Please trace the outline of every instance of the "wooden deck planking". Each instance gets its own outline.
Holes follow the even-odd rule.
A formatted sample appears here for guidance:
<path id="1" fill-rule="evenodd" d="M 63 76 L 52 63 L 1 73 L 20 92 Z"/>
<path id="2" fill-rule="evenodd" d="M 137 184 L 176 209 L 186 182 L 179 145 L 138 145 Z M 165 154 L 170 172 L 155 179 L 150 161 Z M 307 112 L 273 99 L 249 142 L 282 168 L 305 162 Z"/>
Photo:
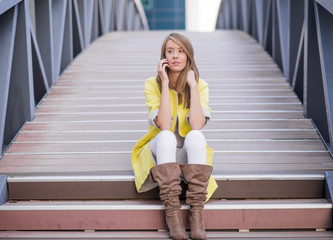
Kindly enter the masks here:
<path id="1" fill-rule="evenodd" d="M 35 122 L 44 122 L 75 121 L 82 121 L 83 118 L 86 121 L 98 121 L 105 120 L 103 121 L 112 120 L 120 120 L 125 117 L 130 119 L 137 118 L 142 119 L 147 117 L 147 111 L 136 111 L 134 112 L 97 112 L 89 113 L 91 112 L 79 113 L 36 113 L 35 118 Z M 212 118 L 215 119 L 231 120 L 238 119 L 303 119 L 303 111 L 212 111 Z"/>
<path id="2" fill-rule="evenodd" d="M 80 121 L 46 122 L 28 122 L 22 129 L 22 131 L 75 131 L 79 130 L 84 131 L 97 131 L 120 130 L 146 130 L 148 126 L 148 121 L 143 119 L 128 119 L 116 120 L 94 121 L 84 121 L 84 119 Z M 254 119 L 250 120 L 246 119 L 232 120 L 228 120 L 212 119 L 204 129 L 219 130 L 247 130 L 252 129 L 258 130 L 269 129 L 273 130 L 280 129 L 288 130 L 297 129 L 314 129 L 311 121 L 307 119 L 294 120 L 292 119 L 275 119 L 271 120 L 267 119 Z"/>
<path id="3" fill-rule="evenodd" d="M 142 111 L 146 110 L 145 105 L 141 104 L 106 104 L 102 107 L 101 104 L 96 104 L 94 105 L 89 105 L 65 106 L 61 107 L 55 106 L 40 107 L 37 113 L 52 113 L 85 112 L 110 112 L 115 111 L 120 112 L 122 111 L 127 112 Z M 299 104 L 269 104 L 265 103 L 261 104 L 229 104 L 231 105 L 223 104 L 218 104 L 214 103 L 209 106 L 217 111 L 232 111 L 236 109 L 239 111 L 267 111 L 272 110 L 283 111 L 301 111 L 303 107 Z"/>
<path id="4" fill-rule="evenodd" d="M 3 161 L 2 171 L 7 172 L 13 172 L 25 174 L 30 173 L 34 175 L 53 174 L 72 173 L 83 174 L 89 173 L 94 174 L 99 173 L 106 176 L 109 173 L 116 174 L 116 171 L 131 172 L 131 164 L 128 160 L 132 154 L 115 152 L 113 153 L 85 153 L 33 153 L 29 154 L 23 153 L 7 154 Z M 321 173 L 323 168 L 329 168 L 333 167 L 328 154 L 324 152 L 226 152 L 215 152 L 214 175 L 225 174 L 223 175 L 244 174 L 301 174 Z"/>
<path id="5" fill-rule="evenodd" d="M 296 164 L 300 162 L 307 163 L 330 163 L 327 159 L 328 153 L 324 152 L 272 152 L 268 153 L 264 152 L 217 152 L 213 155 L 219 159 L 221 163 L 252 163 L 256 164 L 263 163 L 283 163 Z M 114 163 L 118 162 L 121 163 L 127 160 L 131 153 L 119 153 L 115 152 L 113 153 L 103 153 L 77 154 L 60 153 L 56 154 L 50 154 L 46 153 L 40 154 L 37 153 L 29 154 L 18 153 L 14 154 L 7 154 L 5 158 L 2 161 L 7 164 L 18 165 L 27 161 L 28 164 L 33 163 L 34 160 L 42 165 L 48 164 L 51 162 L 56 162 L 60 161 L 60 165 L 65 162 L 69 163 L 81 160 L 88 163 L 93 158 L 97 162 L 102 162 L 106 161 Z"/>
<path id="6" fill-rule="evenodd" d="M 71 141 L 46 143 L 42 142 L 20 143 L 13 143 L 11 147 L 7 152 L 10 153 L 56 153 L 61 152 L 65 153 L 72 152 L 90 153 L 98 152 L 96 153 L 124 151 L 131 151 L 133 144 L 137 141 L 133 140 L 112 140 L 114 141 L 79 142 L 81 141 L 75 142 Z M 326 152 L 326 149 L 320 140 L 305 140 L 307 141 L 299 140 L 251 140 L 219 140 L 207 140 L 208 144 L 217 151 L 259 151 L 269 152 L 282 151 L 322 151 Z"/>
<path id="7" fill-rule="evenodd" d="M 130 153 L 137 139 L 143 135 L 148 127 L 146 119 L 147 115 L 143 90 L 143 83 L 146 78 L 156 74 L 156 66 L 162 40 L 167 34 L 166 32 L 150 32 L 145 34 L 139 33 L 112 33 L 99 39 L 77 58 L 61 77 L 57 84 L 38 107 L 34 121 L 27 123 L 0 162 L 0 171 L 10 175 L 31 173 L 38 174 L 84 173 L 131 172 Z M 214 159 L 214 173 L 263 173 L 268 172 L 319 173 L 333 169 L 333 162 L 310 120 L 303 117 L 301 104 L 286 82 L 276 65 L 254 40 L 242 33 L 235 31 L 223 31 L 212 33 L 188 33 L 196 50 L 196 57 L 201 76 L 210 84 L 210 104 L 213 118 L 203 130 L 209 143 L 216 151 Z"/>
<path id="8" fill-rule="evenodd" d="M 119 164 L 119 167 L 124 166 L 123 170 L 128 170 L 128 166 L 121 162 L 126 160 L 130 155 L 128 154 L 122 154 L 116 153 L 112 154 L 102 153 L 97 154 L 93 154 L 81 156 L 72 154 L 70 155 L 62 154 L 58 155 L 46 154 L 41 155 L 41 154 L 30 155 L 27 157 L 20 155 L 13 155 L 5 160 L 7 166 L 17 167 L 30 165 L 33 166 L 52 166 L 77 165 L 81 164 L 86 165 L 98 165 Z M 283 162 L 285 165 L 294 164 L 300 164 L 300 161 L 296 158 L 286 158 L 282 160 L 273 157 L 269 160 L 264 159 L 263 157 L 257 154 L 248 158 L 236 159 L 231 155 L 227 155 L 229 158 L 221 156 L 222 154 L 218 153 L 217 156 L 221 160 L 222 164 L 240 164 L 254 164 L 252 165 L 261 164 L 274 164 Z M 327 156 L 323 154 L 324 155 L 316 156 L 316 164 L 321 165 L 328 164 L 325 158 Z M 312 162 L 314 157 L 303 157 L 305 158 L 302 162 L 302 164 L 308 164 Z M 92 162 L 91 158 L 94 158 L 93 164 Z"/>
<path id="9" fill-rule="evenodd" d="M 22 131 L 20 135 L 16 139 L 15 143 L 36 142 L 48 142 L 53 143 L 71 141 L 86 142 L 103 141 L 126 140 L 135 140 L 141 137 L 145 130 L 132 131 L 128 130 L 119 131 L 109 132 L 90 132 L 78 131 L 74 134 L 70 131 Z M 277 131 L 269 130 L 256 131 L 252 130 L 245 131 L 225 130 L 215 130 L 202 130 L 208 140 L 213 139 L 271 139 L 275 140 L 282 139 L 309 139 L 313 140 L 315 139 L 319 140 L 320 138 L 316 131 L 309 129 L 292 130 L 288 131 L 278 130 Z"/>
<path id="10" fill-rule="evenodd" d="M 94 98 L 84 98 L 70 99 L 66 98 L 50 99 L 45 100 L 40 107 L 46 108 L 49 106 L 53 107 L 57 106 L 61 103 L 66 102 L 67 106 L 73 106 L 71 107 L 86 105 L 84 106 L 91 105 L 98 105 L 102 103 L 109 105 L 114 104 L 112 105 L 121 104 L 123 105 L 128 104 L 132 104 L 134 100 L 138 104 L 145 105 L 145 98 L 143 97 L 123 98 L 125 97 L 113 98 L 112 97 L 106 98 L 100 98 L 96 97 Z M 210 98 L 210 105 L 215 104 L 213 105 L 238 104 L 251 104 L 255 105 L 258 104 L 262 104 L 263 100 L 265 100 L 266 104 L 286 104 L 284 105 L 291 104 L 300 105 L 299 100 L 291 97 L 287 98 L 271 98 L 267 97 L 266 99 L 260 98 L 219 98 Z"/>

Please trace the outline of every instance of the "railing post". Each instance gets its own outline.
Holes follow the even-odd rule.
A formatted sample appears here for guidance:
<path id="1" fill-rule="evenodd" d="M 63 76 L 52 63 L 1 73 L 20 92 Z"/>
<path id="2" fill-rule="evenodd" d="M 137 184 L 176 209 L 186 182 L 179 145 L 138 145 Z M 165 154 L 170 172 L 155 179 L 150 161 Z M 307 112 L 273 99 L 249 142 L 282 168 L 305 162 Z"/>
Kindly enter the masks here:
<path id="1" fill-rule="evenodd" d="M 35 0 L 35 6 L 36 32 L 36 36 L 41 55 L 44 65 L 45 70 L 48 81 L 49 87 L 52 86 L 55 81 L 54 76 L 55 76 L 55 72 L 53 64 L 53 39 L 52 37 L 53 33 L 51 32 L 52 28 L 52 21 L 51 0 Z"/>
<path id="2" fill-rule="evenodd" d="M 250 14 L 251 6 L 249 1 L 247 0 L 241 0 L 241 4 L 242 22 L 242 27 L 241 29 L 246 32 L 249 33 L 250 29 Z"/>
<path id="3" fill-rule="evenodd" d="M 7 180 L 7 176 L 5 175 L 0 175 L 0 206 L 6 203 L 7 201 L 8 203 L 8 193 Z"/>
<path id="4" fill-rule="evenodd" d="M 6 114 L 4 137 L 4 143 L 9 144 L 12 138 L 14 138 L 16 134 L 25 122 L 33 119 L 35 106 L 34 91 L 32 65 L 32 61 L 31 38 L 30 33 L 31 29 L 29 11 L 29 2 L 25 0 L 16 5 L 17 11 L 17 18 L 15 36 L 13 40 L 14 42 L 14 49 L 12 57 L 12 65 L 10 79 L 10 83 Z"/>
<path id="5" fill-rule="evenodd" d="M 290 1 L 290 22 L 288 44 L 288 50 L 289 48 L 288 55 L 288 65 L 289 63 L 288 69 L 289 67 L 288 80 L 289 82 L 292 86 L 292 82 L 296 65 L 299 48 L 299 46 L 303 44 L 300 40 L 302 36 L 304 19 L 304 1 Z"/>
<path id="6" fill-rule="evenodd" d="M 12 64 L 14 47 L 14 43 L 16 30 L 18 10 L 18 5 L 0 16 L 0 53 L 0 72 L 3 74 L 0 74 L 0 148 L 1 152 L 2 152 L 8 143 L 9 142 L 4 142 L 5 123 L 8 101 Z"/>
<path id="7" fill-rule="evenodd" d="M 333 69 L 332 65 L 333 59 L 333 25 L 332 27 L 333 19 L 333 2 L 330 7 L 331 12 L 330 12 L 315 1 L 314 5 L 314 9 L 316 21 L 317 34 L 318 44 L 319 50 L 320 62 L 324 92 L 327 121 L 329 137 L 330 148 L 333 149 L 333 138 L 332 134 L 333 124 L 332 120 L 333 114 Z"/>
<path id="8" fill-rule="evenodd" d="M 286 78 L 288 82 L 289 80 L 289 63 L 288 54 L 290 50 L 289 47 L 288 42 L 289 38 L 290 18 L 290 0 L 277 0 L 278 27 L 279 33 L 280 43 L 280 47 L 282 64 L 281 69 L 282 67 L 284 75 Z"/>
<path id="9" fill-rule="evenodd" d="M 267 6 L 266 4 L 267 7 L 265 11 L 266 12 L 265 19 L 265 28 L 264 33 L 263 46 L 266 51 L 272 56 L 273 48 L 273 41 L 272 37 L 273 31 L 272 7 L 273 9 L 272 5 L 274 4 L 273 0 L 267 0 L 266 2 Z"/>
<path id="10" fill-rule="evenodd" d="M 329 138 L 324 94 L 323 93 L 323 86 L 320 62 L 316 24 L 315 25 L 314 2 L 311 0 L 307 0 L 305 3 L 305 25 L 304 48 L 304 95 L 303 99 L 304 109 L 304 115 L 308 118 L 312 118 L 317 127 L 321 133 L 322 137 L 324 138 L 325 142 L 329 142 Z"/>

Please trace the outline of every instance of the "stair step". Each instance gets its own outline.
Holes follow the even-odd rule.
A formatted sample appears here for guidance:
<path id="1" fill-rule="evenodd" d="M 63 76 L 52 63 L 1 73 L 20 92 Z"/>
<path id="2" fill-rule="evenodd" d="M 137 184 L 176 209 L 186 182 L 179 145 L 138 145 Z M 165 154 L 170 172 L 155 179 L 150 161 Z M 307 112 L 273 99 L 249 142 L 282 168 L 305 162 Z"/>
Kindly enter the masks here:
<path id="1" fill-rule="evenodd" d="M 166 229 L 164 217 L 164 207 L 160 201 L 31 201 L 27 202 L 8 202 L 0 207 L 0 219 L 5 219 L 5 221 L 0 221 L 0 230 L 119 230 L 162 230 Z M 307 199 L 301 200 L 211 200 L 205 206 L 205 226 L 207 230 L 240 229 L 327 229 L 332 228 L 332 204 L 323 199 Z M 183 204 L 182 211 L 182 215 L 186 226 L 189 227 L 187 217 L 189 206 Z"/>
<path id="2" fill-rule="evenodd" d="M 168 232 L 164 231 L 102 231 L 90 231 L 64 232 L 60 231 L 54 232 L 50 231 L 46 232 L 40 231 L 36 232 L 30 231 L 11 231 L 1 232 L 0 230 L 0 238 L 15 240 L 16 239 L 49 239 L 47 240 L 56 239 L 74 239 L 78 240 L 95 239 L 170 239 Z M 263 239 L 261 240 L 274 238 L 276 240 L 293 240 L 314 239 L 329 240 L 333 239 L 333 232 L 329 231 L 325 232 L 308 231 L 300 231 L 276 232 L 272 231 L 266 232 L 251 232 L 245 233 L 241 232 L 219 231 L 209 231 L 208 229 L 207 234 L 208 239 L 240 239 L 244 240 Z"/>
<path id="3" fill-rule="evenodd" d="M 10 176 L 7 178 L 9 193 L 9 199 L 14 200 L 28 200 L 32 199 L 39 200 L 47 200 L 51 199 L 55 200 L 106 199 L 129 199 L 159 199 L 159 192 L 157 188 L 145 193 L 138 194 L 135 188 L 133 174 L 127 173 L 121 174 L 117 172 L 106 175 L 84 175 L 42 176 Z M 265 198 L 271 199 L 278 198 L 323 198 L 325 195 L 325 189 L 324 174 L 254 174 L 250 175 L 244 174 L 235 174 L 231 175 L 219 174 L 213 174 L 219 186 L 212 198 L 219 199 L 228 199 Z"/>

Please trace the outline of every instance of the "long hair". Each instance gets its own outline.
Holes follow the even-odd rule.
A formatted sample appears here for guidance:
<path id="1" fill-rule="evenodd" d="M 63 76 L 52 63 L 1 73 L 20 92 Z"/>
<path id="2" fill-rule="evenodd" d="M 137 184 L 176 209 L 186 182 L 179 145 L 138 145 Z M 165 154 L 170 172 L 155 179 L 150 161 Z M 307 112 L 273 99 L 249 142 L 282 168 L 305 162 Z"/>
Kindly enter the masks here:
<path id="1" fill-rule="evenodd" d="M 199 79 L 199 72 L 195 63 L 194 56 L 194 50 L 192 45 L 189 39 L 183 35 L 178 33 L 171 33 L 164 41 L 162 46 L 161 53 L 161 60 L 165 58 L 166 46 L 167 42 L 170 40 L 174 41 L 177 44 L 182 48 L 187 56 L 187 61 L 185 67 L 180 74 L 178 78 L 177 83 L 175 90 L 177 91 L 178 99 L 178 103 L 180 104 L 184 102 L 184 108 L 190 108 L 190 88 L 187 83 L 187 75 L 189 70 L 194 70 L 195 78 L 198 83 Z M 160 78 L 157 74 L 157 81 L 160 87 L 160 92 L 162 87 Z"/>

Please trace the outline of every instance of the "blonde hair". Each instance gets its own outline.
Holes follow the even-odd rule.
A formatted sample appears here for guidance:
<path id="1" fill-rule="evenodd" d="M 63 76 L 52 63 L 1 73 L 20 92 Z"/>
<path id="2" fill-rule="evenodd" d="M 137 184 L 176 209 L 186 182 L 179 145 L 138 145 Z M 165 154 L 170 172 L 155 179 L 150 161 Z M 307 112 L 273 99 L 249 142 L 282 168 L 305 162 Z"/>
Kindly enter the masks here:
<path id="1" fill-rule="evenodd" d="M 187 83 L 187 76 L 189 69 L 194 71 L 196 81 L 198 82 L 199 78 L 199 72 L 195 63 L 194 56 L 194 50 L 191 43 L 189 39 L 183 35 L 178 33 L 171 33 L 164 41 L 162 46 L 161 53 L 161 59 L 165 59 L 166 45 L 169 40 L 173 41 L 177 44 L 182 48 L 187 56 L 187 61 L 185 67 L 179 75 L 175 89 L 177 91 L 178 99 L 178 103 L 181 104 L 184 100 L 184 108 L 190 108 L 190 88 Z M 157 81 L 160 87 L 161 92 L 161 80 L 158 74 L 157 77 Z"/>

